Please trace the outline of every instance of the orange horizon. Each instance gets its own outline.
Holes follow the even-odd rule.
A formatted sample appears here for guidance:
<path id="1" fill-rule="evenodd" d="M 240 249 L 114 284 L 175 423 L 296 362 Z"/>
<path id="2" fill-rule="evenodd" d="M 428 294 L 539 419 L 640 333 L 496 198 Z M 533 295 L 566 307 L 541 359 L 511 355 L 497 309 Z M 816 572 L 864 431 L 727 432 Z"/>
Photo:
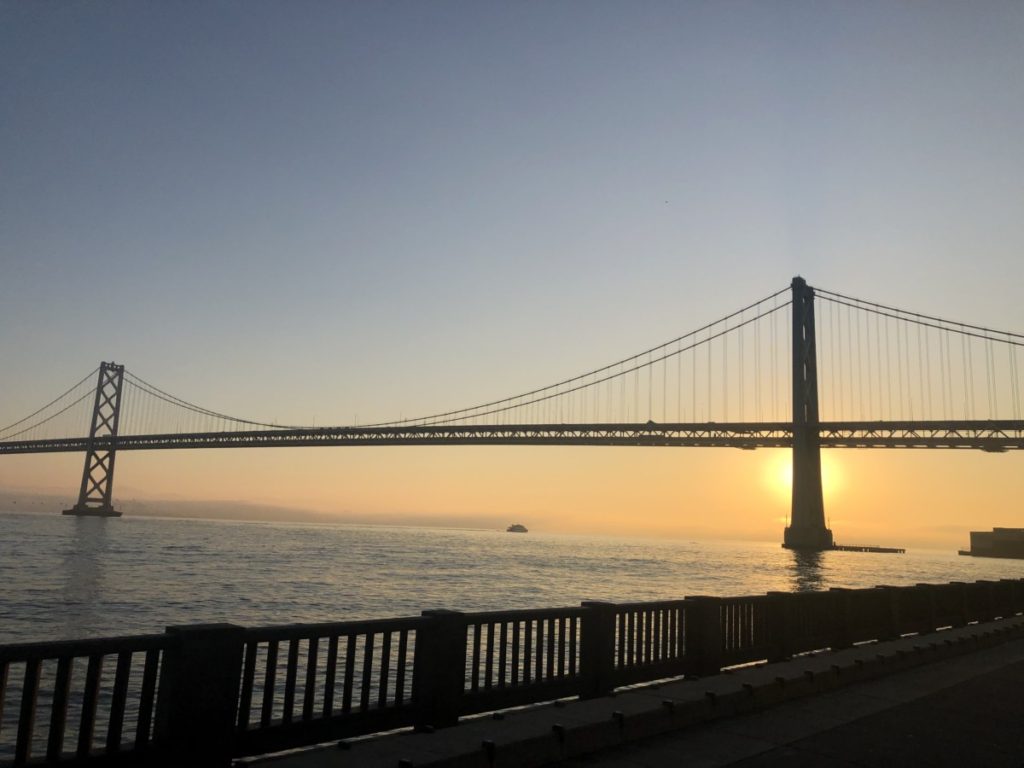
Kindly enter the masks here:
<path id="1" fill-rule="evenodd" d="M 125 453 L 118 455 L 114 499 L 254 504 L 339 516 L 452 520 L 523 521 L 534 531 L 622 536 L 780 541 L 789 511 L 789 449 L 760 449 L 754 452 L 723 449 L 516 447 L 390 447 L 385 451 L 378 448 L 317 448 L 232 451 Z M 1024 525 L 1018 500 L 1024 497 L 1024 473 L 1014 470 L 1014 453 L 994 455 L 973 451 L 834 450 L 822 450 L 826 517 L 838 543 L 964 548 L 970 531 Z M 81 474 L 81 455 L 6 456 L 0 463 L 0 489 L 28 488 L 64 497 L 76 497 Z"/>

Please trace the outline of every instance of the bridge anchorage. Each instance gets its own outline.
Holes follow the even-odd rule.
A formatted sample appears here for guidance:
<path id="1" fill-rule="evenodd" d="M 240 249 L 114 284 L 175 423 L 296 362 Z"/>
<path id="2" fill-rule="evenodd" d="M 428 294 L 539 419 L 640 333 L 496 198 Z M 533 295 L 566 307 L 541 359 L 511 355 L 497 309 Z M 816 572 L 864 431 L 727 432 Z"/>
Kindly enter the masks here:
<path id="1" fill-rule="evenodd" d="M 112 493 L 118 429 L 125 366 L 102 362 L 99 368 L 93 411 L 78 502 L 71 508 L 63 511 L 64 515 L 102 517 L 119 517 L 122 513 L 112 508 Z"/>

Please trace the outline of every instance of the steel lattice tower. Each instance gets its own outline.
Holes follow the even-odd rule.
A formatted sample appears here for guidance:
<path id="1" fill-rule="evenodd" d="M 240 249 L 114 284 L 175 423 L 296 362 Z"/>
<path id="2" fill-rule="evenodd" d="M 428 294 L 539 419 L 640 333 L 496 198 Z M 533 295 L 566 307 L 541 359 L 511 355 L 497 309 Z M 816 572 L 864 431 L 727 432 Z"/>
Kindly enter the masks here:
<path id="1" fill-rule="evenodd" d="M 114 510 L 111 503 L 117 438 L 124 370 L 124 365 L 104 362 L 100 365 L 88 444 L 79 498 L 74 507 L 63 511 L 64 515 L 113 517 L 121 516 L 121 512 Z"/>

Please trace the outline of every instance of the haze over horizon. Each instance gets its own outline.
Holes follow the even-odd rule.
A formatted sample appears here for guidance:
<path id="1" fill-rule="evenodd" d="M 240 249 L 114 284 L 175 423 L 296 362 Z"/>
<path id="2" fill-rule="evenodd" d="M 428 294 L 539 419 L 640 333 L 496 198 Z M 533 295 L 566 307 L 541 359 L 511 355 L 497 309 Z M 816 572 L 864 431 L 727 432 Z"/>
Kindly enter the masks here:
<path id="1" fill-rule="evenodd" d="M 0 6 L 0 348 L 4 361 L 0 426 L 33 411 L 102 360 L 115 360 L 174 394 L 218 411 L 266 421 L 318 425 L 365 423 L 462 407 L 545 385 L 673 338 L 804 276 L 811 284 L 911 310 L 1011 331 L 1024 332 L 1024 150 L 1024 7 L 1019 3 L 617 3 L 483 4 L 460 2 L 281 6 L 263 2 L 168 5 L 129 3 L 44 5 L 5 1 Z M 779 539 L 788 512 L 787 450 L 489 447 L 391 447 L 129 452 L 119 453 L 115 497 L 204 499 L 357 514 L 516 520 L 550 531 L 648 536 Z M 826 450 L 826 511 L 839 542 L 965 547 L 969 530 L 1024 525 L 1024 472 L 1015 453 Z M 81 478 L 81 455 L 0 456 L 0 489 L 32 488 L 72 497 Z"/>

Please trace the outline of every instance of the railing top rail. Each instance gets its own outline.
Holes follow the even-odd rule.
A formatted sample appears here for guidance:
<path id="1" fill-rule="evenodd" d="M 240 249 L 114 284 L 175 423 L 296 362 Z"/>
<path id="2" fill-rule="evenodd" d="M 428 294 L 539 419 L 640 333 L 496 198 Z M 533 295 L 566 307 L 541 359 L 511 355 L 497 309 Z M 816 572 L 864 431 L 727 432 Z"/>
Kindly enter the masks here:
<path id="1" fill-rule="evenodd" d="M 628 610 L 647 609 L 674 608 L 685 606 L 686 598 L 680 598 L 674 599 L 651 601 L 639 601 L 610 603 L 611 606 L 618 611 Z"/>
<path id="2" fill-rule="evenodd" d="M 763 601 L 767 599 L 767 594 L 758 594 L 757 595 L 725 596 L 718 599 L 723 603 L 731 603 L 754 602 Z"/>
<path id="3" fill-rule="evenodd" d="M 166 649 L 174 640 L 173 636 L 165 634 L 150 634 L 144 635 L 95 638 L 85 639 L 19 643 L 0 645 L 0 663 L 5 663 L 97 655 L 104 655 L 117 653 Z"/>
<path id="4" fill-rule="evenodd" d="M 421 616 L 377 619 L 357 621 L 292 624 L 245 628 L 245 641 L 258 641 L 304 639 L 376 632 L 383 632 L 413 629 L 423 625 L 429 618 Z"/>
<path id="5" fill-rule="evenodd" d="M 468 624 L 551 618 L 564 618 L 581 616 L 586 612 L 586 608 L 579 606 L 569 606 L 567 607 L 557 607 L 533 609 L 519 609 L 496 611 L 487 611 L 468 613 L 464 614 Z"/>

